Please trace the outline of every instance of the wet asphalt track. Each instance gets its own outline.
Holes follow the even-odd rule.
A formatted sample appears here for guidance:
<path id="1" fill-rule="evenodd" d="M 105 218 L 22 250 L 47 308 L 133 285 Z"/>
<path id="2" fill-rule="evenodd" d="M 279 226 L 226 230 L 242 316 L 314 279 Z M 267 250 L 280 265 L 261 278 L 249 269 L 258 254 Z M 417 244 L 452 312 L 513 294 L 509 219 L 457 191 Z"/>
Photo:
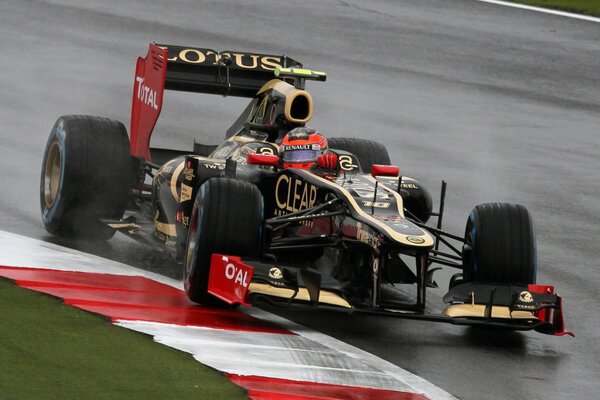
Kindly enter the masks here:
<path id="1" fill-rule="evenodd" d="M 538 225 L 539 282 L 555 283 L 564 298 L 567 325 L 579 335 L 575 339 L 550 337 L 537 334 L 497 333 L 428 323 L 322 313 L 282 313 L 282 315 L 371 352 L 425 378 L 462 399 L 539 399 L 598 398 L 600 389 L 600 284 L 598 240 L 600 213 L 600 24 L 463 0 L 265 2 L 261 1 L 223 1 L 215 2 L 173 1 L 104 1 L 101 6 L 77 0 L 39 1 L 5 0 L 0 1 L 0 166 L 1 170 L 0 229 L 55 242 L 41 227 L 38 205 L 38 184 L 41 159 L 48 132 L 58 116 L 69 113 L 98 114 L 121 120 L 128 126 L 135 58 L 145 53 L 149 41 L 213 48 L 287 54 L 302 61 L 306 66 L 329 72 L 329 82 L 308 84 L 317 105 L 313 125 L 333 136 L 361 136 L 384 142 L 404 174 L 420 179 L 437 197 L 440 178 L 448 181 L 446 228 L 461 233 L 467 215 L 475 204 L 490 201 L 520 202 L 531 210 Z M 168 93 L 153 145 L 190 148 L 194 137 L 214 144 L 246 104 L 245 100 Z M 165 261 L 126 238 L 116 238 L 101 248 L 84 243 L 71 246 L 175 276 Z M 439 307 L 437 296 L 429 297 L 432 308 Z M 447 273 L 436 278 L 444 287 Z"/>

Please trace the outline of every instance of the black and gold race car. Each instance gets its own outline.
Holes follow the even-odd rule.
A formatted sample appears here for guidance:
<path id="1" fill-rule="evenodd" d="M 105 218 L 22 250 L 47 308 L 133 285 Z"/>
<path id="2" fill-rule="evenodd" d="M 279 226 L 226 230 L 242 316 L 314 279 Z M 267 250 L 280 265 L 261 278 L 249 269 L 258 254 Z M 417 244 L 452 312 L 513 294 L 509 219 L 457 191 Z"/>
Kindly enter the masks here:
<path id="1" fill-rule="evenodd" d="M 338 157 L 335 172 L 281 167 L 278 144 L 289 130 L 306 125 L 313 115 L 313 98 L 305 89 L 306 80 L 326 81 L 325 73 L 305 69 L 294 59 L 283 56 L 150 44 L 146 58 L 138 58 L 134 83 L 130 138 L 124 124 L 103 117 L 74 115 L 60 117 L 50 133 L 43 160 L 40 191 L 43 224 L 50 233 L 65 237 L 108 239 L 118 231 L 145 244 L 166 250 L 184 270 L 186 292 L 192 301 L 207 305 L 220 302 L 245 305 L 267 303 L 284 307 L 312 308 L 316 307 L 467 325 L 481 325 L 565 335 L 560 298 L 551 286 L 536 285 L 536 253 L 534 229 L 529 212 L 520 205 L 498 203 L 477 205 L 468 217 L 464 237 L 442 231 L 445 183 L 438 208 L 434 213 L 430 193 L 416 180 L 399 174 L 383 145 L 367 139 L 329 138 L 329 150 Z M 150 138 L 161 110 L 164 89 L 252 98 L 249 105 L 227 132 L 225 139 L 218 147 L 196 143 L 190 152 L 150 147 Z M 443 300 L 448 304 L 442 315 L 426 313 L 426 288 L 437 286 L 432 277 L 438 265 L 458 269 Z M 426 224 L 434 216 L 437 224 Z"/>

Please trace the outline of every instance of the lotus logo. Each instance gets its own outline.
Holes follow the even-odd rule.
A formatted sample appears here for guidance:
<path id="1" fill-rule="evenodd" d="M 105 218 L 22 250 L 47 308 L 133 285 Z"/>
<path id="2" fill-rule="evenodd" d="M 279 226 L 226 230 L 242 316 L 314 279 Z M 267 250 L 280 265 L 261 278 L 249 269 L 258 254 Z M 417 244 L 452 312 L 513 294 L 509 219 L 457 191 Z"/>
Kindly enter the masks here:
<path id="1" fill-rule="evenodd" d="M 273 279 L 277 279 L 278 280 L 283 278 L 283 276 L 282 272 L 279 268 L 275 267 L 274 267 L 269 270 L 268 276 Z"/>
<path id="2" fill-rule="evenodd" d="M 417 236 L 407 236 L 406 239 L 410 242 L 416 244 L 422 244 L 426 241 L 422 238 Z"/>
<path id="3" fill-rule="evenodd" d="M 522 291 L 519 295 L 519 301 L 523 302 L 524 303 L 530 303 L 534 301 L 533 297 L 531 293 L 527 291 Z"/>

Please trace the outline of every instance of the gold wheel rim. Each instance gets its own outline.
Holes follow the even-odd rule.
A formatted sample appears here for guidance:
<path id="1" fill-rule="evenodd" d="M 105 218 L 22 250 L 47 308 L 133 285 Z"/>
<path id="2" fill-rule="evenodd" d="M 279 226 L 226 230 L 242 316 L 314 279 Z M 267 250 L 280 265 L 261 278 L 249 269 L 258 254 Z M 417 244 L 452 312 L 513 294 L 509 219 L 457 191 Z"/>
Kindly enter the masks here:
<path id="1" fill-rule="evenodd" d="M 54 204 L 57 198 L 61 182 L 62 168 L 62 156 L 60 147 L 58 141 L 54 141 L 50 147 L 44 168 L 44 201 L 47 208 L 51 208 Z"/>

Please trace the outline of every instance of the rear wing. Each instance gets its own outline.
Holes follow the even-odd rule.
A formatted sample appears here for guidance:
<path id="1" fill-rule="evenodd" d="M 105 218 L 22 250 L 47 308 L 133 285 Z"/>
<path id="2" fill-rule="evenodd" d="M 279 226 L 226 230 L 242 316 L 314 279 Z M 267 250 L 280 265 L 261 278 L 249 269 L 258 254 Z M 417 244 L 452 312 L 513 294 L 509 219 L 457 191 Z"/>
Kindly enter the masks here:
<path id="1" fill-rule="evenodd" d="M 224 96 L 254 97 L 259 89 L 267 82 L 274 78 L 274 71 L 278 68 L 296 67 L 301 69 L 302 65 L 298 61 L 282 56 L 225 51 L 219 53 L 210 49 L 193 48 L 159 44 L 158 47 L 168 51 L 168 59 L 165 89 L 216 94 L 220 94 Z"/>
<path id="2" fill-rule="evenodd" d="M 158 44 L 151 43 L 145 58 L 140 57 L 137 61 L 133 94 L 130 132 L 131 136 L 131 155 L 151 160 L 149 143 L 152 132 L 161 111 L 164 90 L 173 90 L 253 98 L 264 84 L 275 77 L 274 71 L 279 68 L 302 68 L 302 64 L 291 58 L 284 56 L 228 51 L 219 52 L 209 49 Z"/>

